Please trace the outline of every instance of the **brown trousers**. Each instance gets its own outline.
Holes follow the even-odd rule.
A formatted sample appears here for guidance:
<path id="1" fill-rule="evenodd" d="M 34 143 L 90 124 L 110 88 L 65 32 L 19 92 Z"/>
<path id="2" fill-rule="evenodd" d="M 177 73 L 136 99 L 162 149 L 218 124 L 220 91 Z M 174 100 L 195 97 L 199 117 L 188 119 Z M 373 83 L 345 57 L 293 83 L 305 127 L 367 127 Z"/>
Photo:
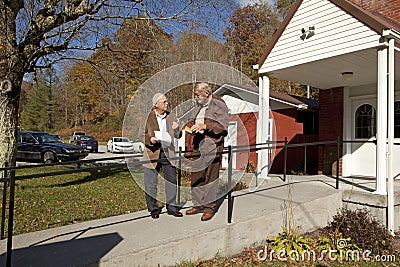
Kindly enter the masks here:
<path id="1" fill-rule="evenodd" d="M 205 155 L 201 155 L 198 157 L 193 158 L 192 169 L 194 170 L 191 174 L 191 187 L 192 199 L 194 206 L 204 210 L 204 212 L 213 213 L 215 212 L 216 203 L 218 187 L 218 182 L 220 166 L 222 155 L 215 154 L 210 156 Z M 214 148 L 214 152 L 223 152 L 223 144 Z M 208 154 L 211 150 L 207 150 Z"/>

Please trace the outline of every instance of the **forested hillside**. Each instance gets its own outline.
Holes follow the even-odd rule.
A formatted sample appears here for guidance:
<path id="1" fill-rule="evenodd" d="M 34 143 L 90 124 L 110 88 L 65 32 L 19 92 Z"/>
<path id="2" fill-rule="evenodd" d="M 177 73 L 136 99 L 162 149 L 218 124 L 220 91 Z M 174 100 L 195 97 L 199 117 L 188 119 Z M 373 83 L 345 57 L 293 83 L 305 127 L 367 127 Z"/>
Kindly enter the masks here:
<path id="1" fill-rule="evenodd" d="M 257 84 L 258 80 L 257 71 L 252 68 L 257 62 L 290 6 L 292 1 L 277 1 L 275 7 L 265 3 L 254 4 L 239 8 L 233 12 L 226 27 L 221 30 L 224 38 L 217 38 L 215 34 L 207 33 L 194 25 L 189 31 L 169 32 L 156 21 L 142 19 L 125 20 L 116 30 L 113 38 L 102 39 L 103 46 L 82 60 L 72 59 L 46 69 L 39 69 L 23 88 L 20 106 L 20 127 L 26 129 L 59 133 L 66 138 L 73 130 L 82 129 L 103 141 L 107 140 L 110 136 L 121 134 L 122 124 L 127 105 L 141 84 L 157 72 L 176 64 L 193 61 L 211 61 L 226 64 L 243 72 Z M 305 90 L 303 86 L 273 79 L 271 89 L 304 96 Z M 170 97 L 172 104 L 191 98 L 191 85 L 186 85 L 173 91 Z"/>

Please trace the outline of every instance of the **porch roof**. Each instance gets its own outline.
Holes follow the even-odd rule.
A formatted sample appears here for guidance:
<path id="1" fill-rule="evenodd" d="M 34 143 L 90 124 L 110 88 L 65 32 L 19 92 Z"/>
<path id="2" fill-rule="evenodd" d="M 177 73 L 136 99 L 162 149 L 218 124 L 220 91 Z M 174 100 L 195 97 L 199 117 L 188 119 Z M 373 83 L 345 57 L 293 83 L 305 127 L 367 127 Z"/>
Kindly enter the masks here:
<path id="1" fill-rule="evenodd" d="M 346 86 L 355 86 L 376 83 L 377 77 L 377 50 L 382 43 L 374 42 L 373 45 L 365 45 L 355 49 L 350 49 L 348 54 L 343 48 L 343 53 L 328 54 L 324 57 L 323 52 L 317 60 L 304 61 L 297 65 L 277 67 L 271 70 L 263 69 L 263 65 L 276 59 L 269 59 L 272 51 L 282 36 L 290 22 L 305 0 L 297 0 L 292 7 L 287 16 L 273 37 L 262 56 L 258 62 L 259 73 L 267 76 L 295 82 L 302 84 L 309 85 L 321 89 L 325 89 Z M 338 10 L 342 10 L 369 28 L 371 32 L 376 34 L 376 39 L 382 37 L 385 31 L 390 30 L 397 34 L 400 33 L 400 25 L 386 17 L 378 13 L 373 13 L 365 10 L 350 1 L 344 0 L 323 0 L 336 6 Z M 400 61 L 397 55 L 395 61 L 395 77 L 400 77 Z M 340 75 L 345 72 L 351 72 L 353 75 L 352 79 L 346 80 Z M 336 43 L 338 49 L 347 41 L 344 39 Z M 315 46 L 309 46 L 308 51 L 316 50 Z M 396 39 L 396 46 L 399 46 L 399 39 Z M 327 43 L 326 47 L 333 44 Z M 314 21 L 310 18 L 310 23 Z M 315 11 L 314 15 L 319 11 Z M 304 46 L 307 42 L 303 42 Z M 275 55 L 280 53 L 278 51 Z M 399 53 L 397 50 L 396 55 Z"/>

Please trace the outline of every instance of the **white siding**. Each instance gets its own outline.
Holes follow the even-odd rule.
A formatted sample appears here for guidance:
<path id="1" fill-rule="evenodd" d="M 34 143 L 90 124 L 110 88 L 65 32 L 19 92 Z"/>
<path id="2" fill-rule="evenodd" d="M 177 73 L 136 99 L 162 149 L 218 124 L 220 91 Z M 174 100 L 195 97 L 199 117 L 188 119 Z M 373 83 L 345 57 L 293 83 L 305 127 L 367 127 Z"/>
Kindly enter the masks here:
<path id="1" fill-rule="evenodd" d="M 249 102 L 244 100 L 245 99 L 240 99 L 227 95 L 225 95 L 221 98 L 225 101 L 228 108 L 229 114 L 233 115 L 234 114 L 250 113 L 259 111 L 259 109 L 258 105 Z"/>
<path id="2" fill-rule="evenodd" d="M 280 37 L 263 65 L 260 69 L 260 73 L 281 69 L 322 59 L 365 49 L 378 46 L 380 35 L 375 32 L 344 11 L 327 0 L 304 0 Z M 315 35 L 306 40 L 301 40 L 301 29 L 305 27 L 306 31 L 311 25 L 315 27 Z"/>

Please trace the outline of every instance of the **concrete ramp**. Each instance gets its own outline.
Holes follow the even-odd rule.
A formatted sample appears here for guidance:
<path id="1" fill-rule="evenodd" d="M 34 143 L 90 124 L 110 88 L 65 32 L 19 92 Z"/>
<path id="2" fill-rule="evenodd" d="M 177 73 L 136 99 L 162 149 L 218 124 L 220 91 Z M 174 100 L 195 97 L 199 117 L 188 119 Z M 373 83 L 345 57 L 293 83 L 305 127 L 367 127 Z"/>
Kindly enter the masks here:
<path id="1" fill-rule="evenodd" d="M 342 205 L 342 190 L 334 189 L 335 179 L 324 176 L 306 176 L 296 177 L 288 176 L 289 183 L 282 181 L 281 177 L 272 177 L 267 180 L 257 181 L 257 189 L 252 185 L 253 191 L 245 190 L 234 192 L 232 224 L 227 224 L 227 200 L 225 199 L 213 219 L 203 223 L 199 214 L 177 218 L 167 215 L 164 209 L 159 219 L 154 221 L 146 210 L 124 215 L 15 236 L 13 240 L 12 266 L 125 266 L 143 266 L 172 265 L 185 261 L 195 261 L 199 259 L 210 259 L 218 253 L 225 256 L 241 252 L 244 248 L 255 243 L 263 245 L 268 235 L 277 235 L 288 221 L 288 209 L 293 214 L 294 224 L 302 227 L 302 232 L 310 231 L 325 226 Z M 0 242 L 0 265 L 5 264 L 6 239 Z M 190 205 L 188 202 L 182 210 L 183 214 Z"/>

